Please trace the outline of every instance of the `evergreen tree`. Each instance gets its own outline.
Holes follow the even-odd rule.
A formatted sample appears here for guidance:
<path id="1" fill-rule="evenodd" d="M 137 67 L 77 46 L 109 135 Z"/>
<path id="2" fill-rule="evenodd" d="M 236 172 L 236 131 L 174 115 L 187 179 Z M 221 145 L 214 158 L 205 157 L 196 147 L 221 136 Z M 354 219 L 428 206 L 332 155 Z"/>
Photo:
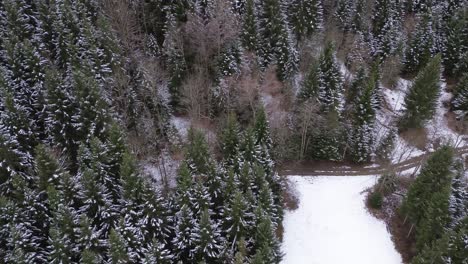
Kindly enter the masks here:
<path id="1" fill-rule="evenodd" d="M 460 76 L 468 71 L 468 45 L 465 44 L 468 42 L 468 17 L 466 14 L 467 12 L 466 7 L 460 10 L 453 15 L 448 23 L 445 34 L 446 34 L 446 40 L 443 59 L 445 72 L 446 75 L 453 78 Z"/>
<path id="2" fill-rule="evenodd" d="M 351 24 L 352 17 L 353 13 L 353 1 L 339 0 L 337 4 L 336 10 L 334 15 L 340 29 L 346 32 L 350 30 L 352 25 Z"/>
<path id="3" fill-rule="evenodd" d="M 365 0 L 357 0 L 355 6 L 354 14 L 352 18 L 351 25 L 351 27 L 352 31 L 357 32 L 366 32 L 366 28 L 368 27 L 367 22 L 365 19 L 366 17 L 366 4 Z"/>
<path id="4" fill-rule="evenodd" d="M 268 65 L 272 62 L 276 62 L 277 66 L 277 75 L 280 80 L 286 80 L 290 78 L 295 70 L 297 61 L 296 55 L 296 51 L 291 43 L 286 20 L 285 15 L 283 14 L 280 1 L 276 0 L 261 0 L 259 6 L 260 6 L 259 17 L 259 34 L 261 38 L 260 44 L 260 56 L 262 59 L 262 66 L 266 67 Z"/>
<path id="5" fill-rule="evenodd" d="M 313 0 L 292 0 L 289 4 L 288 12 L 288 16 L 291 26 L 291 27 L 299 41 L 310 36 L 314 33 L 318 31 L 322 28 L 322 23 L 323 18 L 321 1 Z"/>
<path id="6" fill-rule="evenodd" d="M 258 35 L 257 25 L 256 21 L 254 0 L 246 0 L 246 5 L 245 7 L 246 11 L 244 15 L 243 25 L 242 29 L 241 37 L 241 41 L 244 48 L 249 51 L 253 52 L 257 51 L 258 47 Z"/>
<path id="7" fill-rule="evenodd" d="M 194 254 L 193 250 L 195 243 L 193 233 L 196 225 L 196 221 L 193 217 L 193 213 L 191 211 L 187 206 L 183 205 L 180 210 L 176 213 L 175 218 L 175 235 L 172 241 L 174 248 L 173 250 L 175 258 L 176 259 L 183 262 L 189 262 L 193 261 Z"/>
<path id="8" fill-rule="evenodd" d="M 374 135 L 373 129 L 375 120 L 376 110 L 375 106 L 376 104 L 378 92 L 375 91 L 378 89 L 378 81 L 377 72 L 373 71 L 362 84 L 360 79 L 356 79 L 357 83 L 353 83 L 353 85 L 363 85 L 363 87 L 358 90 L 354 98 L 358 98 L 355 107 L 354 106 L 353 127 L 350 136 L 351 156 L 353 161 L 358 162 L 364 162 L 369 160 L 373 151 Z"/>
<path id="9" fill-rule="evenodd" d="M 416 245 L 420 250 L 426 245 L 430 245 L 434 241 L 442 237 L 446 231 L 446 226 L 450 223 L 449 208 L 450 186 L 444 185 L 441 189 L 434 192 L 428 200 L 424 202 L 424 214 L 418 223 L 416 230 Z"/>
<path id="10" fill-rule="evenodd" d="M 413 84 L 410 88 L 405 98 L 405 108 L 403 115 L 399 121 L 398 125 L 400 130 L 405 130 L 411 128 L 418 128 L 423 126 L 425 122 L 431 119 L 434 113 L 440 91 L 441 65 L 441 56 L 439 55 L 430 60 L 417 76 Z"/>
<path id="11" fill-rule="evenodd" d="M 224 162 L 226 166 L 233 166 L 239 163 L 239 146 L 240 142 L 239 135 L 239 130 L 235 113 L 230 113 L 227 117 L 227 121 L 224 129 L 221 135 L 221 151 L 223 156 Z"/>
<path id="12" fill-rule="evenodd" d="M 226 237 L 229 242 L 235 245 L 238 240 L 247 235 L 247 230 L 249 223 L 247 218 L 251 217 L 247 212 L 248 208 L 247 202 L 244 198 L 242 193 L 238 189 L 233 195 L 228 202 L 226 207 L 223 213 L 223 220 L 224 229 L 226 233 Z"/>
<path id="13" fill-rule="evenodd" d="M 304 102 L 312 98 L 316 98 L 318 97 L 319 85 L 319 71 L 318 64 L 316 63 L 312 63 L 308 72 L 302 84 L 301 88 L 297 97 L 300 102 Z"/>
<path id="14" fill-rule="evenodd" d="M 399 42 L 401 38 L 401 13 L 399 7 L 399 3 L 395 0 L 376 0 L 374 6 L 372 20 L 372 30 L 374 41 L 373 50 L 374 48 L 373 54 L 380 59 L 384 59 L 390 55 L 395 54 L 398 48 Z"/>
<path id="15" fill-rule="evenodd" d="M 220 234 L 218 229 L 218 225 L 214 223 L 210 218 L 209 210 L 206 207 L 201 213 L 199 222 L 195 229 L 193 234 L 194 238 L 194 254 L 196 262 L 204 261 L 208 263 L 218 260 L 221 248 L 222 248 Z"/>
<path id="16" fill-rule="evenodd" d="M 168 87 L 170 94 L 170 104 L 175 110 L 179 110 L 183 106 L 182 101 L 182 86 L 184 81 L 187 74 L 188 67 L 185 59 L 184 52 L 181 48 L 179 43 L 177 40 L 177 36 L 180 32 L 176 27 L 174 18 L 169 17 L 169 27 L 168 31 L 171 34 L 167 36 L 164 45 L 167 61 L 166 63 L 170 77 Z"/>
<path id="17" fill-rule="evenodd" d="M 129 263 L 130 259 L 127 253 L 127 244 L 123 237 L 117 232 L 113 229 L 110 231 L 109 238 L 109 253 L 110 263 L 115 264 L 120 264 Z"/>
<path id="18" fill-rule="evenodd" d="M 325 112 L 331 112 L 335 113 L 339 115 L 342 107 L 343 85 L 342 77 L 339 68 L 335 55 L 334 47 L 332 43 L 328 43 L 320 57 L 319 62 L 319 75 L 318 98 Z"/>
<path id="19" fill-rule="evenodd" d="M 454 90 L 454 96 L 452 102 L 452 110 L 459 111 L 464 116 L 465 116 L 467 111 L 468 111 L 468 73 L 465 73 L 459 82 L 456 86 Z"/>
<path id="20" fill-rule="evenodd" d="M 449 146 L 444 146 L 438 150 L 431 156 L 410 188 L 402 206 L 402 211 L 406 214 L 417 229 L 421 227 L 421 229 L 427 228 L 427 232 L 430 232 L 431 223 L 424 223 L 424 221 L 436 221 L 433 223 L 443 226 L 445 219 L 442 211 L 437 207 L 448 207 L 448 194 L 447 190 L 450 186 L 452 178 L 452 174 L 450 170 L 453 163 L 453 151 Z M 428 241 L 424 239 L 419 245 L 424 245 Z M 431 219 L 424 219 L 428 216 L 434 217 Z"/>
<path id="21" fill-rule="evenodd" d="M 155 263 L 166 264 L 170 264 L 172 260 L 173 256 L 170 254 L 169 250 L 165 249 L 165 248 L 164 244 L 159 243 L 155 238 L 148 246 L 146 250 L 145 257 L 143 261 L 144 264 L 151 264 Z"/>
<path id="22" fill-rule="evenodd" d="M 269 217 L 263 216 L 260 220 L 259 224 L 256 228 L 255 239 L 255 248 L 257 249 L 257 253 L 260 251 L 264 262 L 262 263 L 280 263 L 282 259 L 282 254 L 280 250 L 280 246 L 279 242 L 276 237 L 274 231 L 275 230 Z"/>
<path id="23" fill-rule="evenodd" d="M 435 48 L 434 33 L 432 25 L 432 13 L 429 11 L 422 16 L 411 39 L 405 54 L 405 72 L 411 74 L 417 73 L 420 69 L 426 65 L 430 59 L 434 54 Z"/>
<path id="24" fill-rule="evenodd" d="M 191 128 L 188 133 L 189 144 L 187 147 L 187 164 L 189 167 L 192 174 L 196 176 L 205 176 L 209 175 L 214 174 L 215 168 L 209 150 L 208 145 L 202 132 Z"/>

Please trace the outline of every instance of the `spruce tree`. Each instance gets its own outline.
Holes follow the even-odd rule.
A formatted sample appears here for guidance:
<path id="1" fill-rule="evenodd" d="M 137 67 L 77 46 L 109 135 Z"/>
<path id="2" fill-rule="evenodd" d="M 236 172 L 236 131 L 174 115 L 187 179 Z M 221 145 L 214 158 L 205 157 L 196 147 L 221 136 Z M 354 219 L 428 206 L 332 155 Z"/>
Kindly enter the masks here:
<path id="1" fill-rule="evenodd" d="M 266 67 L 272 62 L 276 62 L 277 66 L 277 75 L 279 79 L 283 81 L 289 79 L 295 70 L 297 61 L 296 55 L 296 51 L 291 42 L 288 30 L 286 18 L 282 11 L 281 4 L 279 0 L 262 0 L 259 4 L 259 34 L 261 38 L 259 54 L 262 60 L 261 66 Z"/>
<path id="2" fill-rule="evenodd" d="M 446 189 L 450 186 L 452 178 L 451 167 L 453 163 L 453 149 L 447 146 L 444 146 L 438 150 L 430 157 L 413 184 L 412 184 L 404 201 L 402 207 L 402 212 L 407 215 L 413 224 L 418 228 L 428 214 L 435 213 L 441 213 L 434 210 L 433 206 L 437 206 L 439 202 L 444 202 L 441 196 L 446 194 Z M 433 221 L 438 221 L 442 219 L 437 218 Z"/>
<path id="3" fill-rule="evenodd" d="M 434 54 L 435 48 L 434 33 L 432 23 L 432 13 L 428 12 L 421 17 L 419 22 L 407 48 L 405 56 L 405 72 L 409 74 L 413 74 L 418 72 L 421 68 L 425 66 L 430 59 Z"/>
<path id="4" fill-rule="evenodd" d="M 319 72 L 318 99 L 322 106 L 323 111 L 336 113 L 338 115 L 340 114 L 342 106 L 343 88 L 343 81 L 336 58 L 334 47 L 332 43 L 328 43 L 320 57 L 319 62 Z"/>
<path id="5" fill-rule="evenodd" d="M 256 52 L 258 48 L 258 33 L 255 13 L 255 7 L 254 0 L 246 0 L 246 5 L 245 7 L 246 11 L 244 15 L 243 25 L 243 29 L 241 35 L 241 43 L 245 49 L 252 52 Z"/>
<path id="6" fill-rule="evenodd" d="M 222 248 L 222 243 L 218 227 L 218 225 L 212 222 L 209 211 L 206 207 L 200 214 L 200 219 L 197 226 L 195 227 L 193 235 L 194 237 L 194 254 L 196 262 L 204 261 L 208 263 L 218 260 L 220 256 L 220 252 Z"/>
<path id="7" fill-rule="evenodd" d="M 160 243 L 155 239 L 148 245 L 148 246 L 145 253 L 145 257 L 143 261 L 144 264 L 151 264 L 155 263 L 166 264 L 170 264 L 172 260 L 173 256 L 170 254 L 169 250 L 165 249 L 165 245 Z"/>
<path id="8" fill-rule="evenodd" d="M 321 29 L 322 25 L 323 16 L 322 11 L 322 5 L 321 1 L 313 0 L 292 0 L 289 5 L 288 10 L 288 16 L 292 29 L 295 34 L 298 41 L 311 36 L 312 34 L 317 32 Z"/>
<path id="9" fill-rule="evenodd" d="M 351 149 L 350 148 L 352 161 L 359 162 L 364 162 L 369 160 L 373 151 L 374 137 L 374 130 L 373 132 L 376 112 L 376 104 L 378 92 L 378 79 L 377 72 L 373 71 L 362 83 L 361 80 L 357 79 L 358 83 L 353 83 L 353 85 L 361 85 L 364 87 L 359 88 L 354 98 L 357 98 L 354 110 L 352 129 L 349 137 Z"/>
<path id="10" fill-rule="evenodd" d="M 446 33 L 446 39 L 445 48 L 443 52 L 443 58 L 445 74 L 452 78 L 456 78 L 460 76 L 468 71 L 468 47 L 466 44 L 468 41 L 468 17 L 466 14 L 467 12 L 466 7 L 460 10 L 453 15 L 447 25 L 445 35 Z"/>
<path id="11" fill-rule="evenodd" d="M 401 131 L 412 128 L 421 128 L 427 121 L 431 119 L 434 114 L 437 103 L 437 100 L 440 92 L 441 66 L 441 56 L 439 54 L 428 62 L 428 63 L 417 76 L 414 82 L 410 88 L 405 98 L 404 105 L 405 103 L 405 109 L 403 114 L 399 121 L 398 126 Z"/>
<path id="12" fill-rule="evenodd" d="M 452 110 L 458 111 L 461 112 L 461 116 L 465 116 L 468 110 L 468 73 L 465 73 L 459 82 L 456 86 L 454 90 L 454 96 L 452 102 Z"/>
<path id="13" fill-rule="evenodd" d="M 127 251 L 127 244 L 123 237 L 117 232 L 113 229 L 110 231 L 109 238 L 109 257 L 110 263 L 115 264 L 120 264 L 129 263 L 130 260 Z"/>
<path id="14" fill-rule="evenodd" d="M 260 218 L 259 224 L 256 228 L 255 239 L 255 246 L 257 253 L 260 251 L 263 258 L 264 263 L 275 263 L 277 264 L 281 262 L 282 258 L 282 254 L 280 249 L 280 245 L 278 240 L 276 237 L 274 230 L 275 230 L 269 217 L 264 216 Z"/>
<path id="15" fill-rule="evenodd" d="M 307 74 L 303 82 L 298 95 L 297 97 L 300 102 L 304 102 L 313 98 L 317 98 L 318 94 L 319 86 L 319 71 L 318 64 L 314 62 L 310 65 L 310 66 Z"/>

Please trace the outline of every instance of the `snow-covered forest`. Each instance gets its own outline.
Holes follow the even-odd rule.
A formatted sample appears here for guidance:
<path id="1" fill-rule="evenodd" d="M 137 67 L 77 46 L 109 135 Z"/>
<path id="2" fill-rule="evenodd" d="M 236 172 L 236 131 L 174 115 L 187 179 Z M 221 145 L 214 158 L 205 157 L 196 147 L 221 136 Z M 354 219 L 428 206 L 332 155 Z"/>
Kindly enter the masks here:
<path id="1" fill-rule="evenodd" d="M 405 263 L 441 263 L 466 264 L 468 259 L 468 185 L 466 175 L 468 92 L 468 3 L 463 0 L 0 0 L 0 259 L 2 263 L 207 263 L 268 264 L 294 259 L 282 244 L 290 217 L 284 226 L 285 211 L 292 212 L 298 202 L 289 175 L 376 176 L 376 185 L 368 187 L 362 210 L 354 209 L 365 219 L 387 225 L 396 248 Z M 303 180 L 296 180 L 307 194 L 301 197 L 322 197 Z M 346 199 L 346 187 L 327 206 L 335 206 L 340 199 Z M 363 216 L 365 207 L 380 220 Z M 307 263 L 312 252 L 306 252 L 300 261 Z M 316 210 L 321 215 L 329 210 Z"/>

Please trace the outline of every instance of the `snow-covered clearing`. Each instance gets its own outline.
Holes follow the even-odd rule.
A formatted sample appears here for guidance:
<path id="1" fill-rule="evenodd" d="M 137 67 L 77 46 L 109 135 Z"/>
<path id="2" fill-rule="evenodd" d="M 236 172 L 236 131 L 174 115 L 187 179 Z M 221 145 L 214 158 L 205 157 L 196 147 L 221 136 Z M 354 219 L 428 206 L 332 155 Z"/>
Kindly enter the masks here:
<path id="1" fill-rule="evenodd" d="M 351 177 L 331 176 L 310 177 L 294 176 L 288 178 L 295 185 L 300 197 L 298 210 L 286 213 L 284 221 L 284 237 L 282 250 L 285 254 L 283 264 L 339 264 L 343 263 L 358 264 L 398 264 L 402 263 L 401 257 L 395 249 L 389 233 L 387 232 L 385 223 L 375 218 L 367 212 L 364 203 L 365 195 L 363 191 L 372 186 L 377 178 L 373 176 L 355 176 Z"/>

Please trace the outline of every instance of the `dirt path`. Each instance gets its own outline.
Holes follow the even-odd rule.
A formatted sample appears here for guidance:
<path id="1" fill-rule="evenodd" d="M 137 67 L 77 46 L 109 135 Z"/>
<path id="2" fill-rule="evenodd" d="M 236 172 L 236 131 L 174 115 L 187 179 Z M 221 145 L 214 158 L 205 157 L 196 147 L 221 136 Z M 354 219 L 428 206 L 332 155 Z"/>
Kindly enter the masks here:
<path id="1" fill-rule="evenodd" d="M 340 162 L 317 161 L 299 162 L 286 164 L 280 167 L 279 174 L 284 176 L 291 175 L 314 176 L 356 176 L 377 175 L 389 172 L 394 172 L 396 173 L 406 171 L 413 169 L 415 171 L 421 166 L 432 153 L 429 152 L 419 156 L 413 157 L 401 162 L 394 164 L 359 165 Z M 460 155 L 468 153 L 468 146 L 456 148 L 456 154 Z"/>

